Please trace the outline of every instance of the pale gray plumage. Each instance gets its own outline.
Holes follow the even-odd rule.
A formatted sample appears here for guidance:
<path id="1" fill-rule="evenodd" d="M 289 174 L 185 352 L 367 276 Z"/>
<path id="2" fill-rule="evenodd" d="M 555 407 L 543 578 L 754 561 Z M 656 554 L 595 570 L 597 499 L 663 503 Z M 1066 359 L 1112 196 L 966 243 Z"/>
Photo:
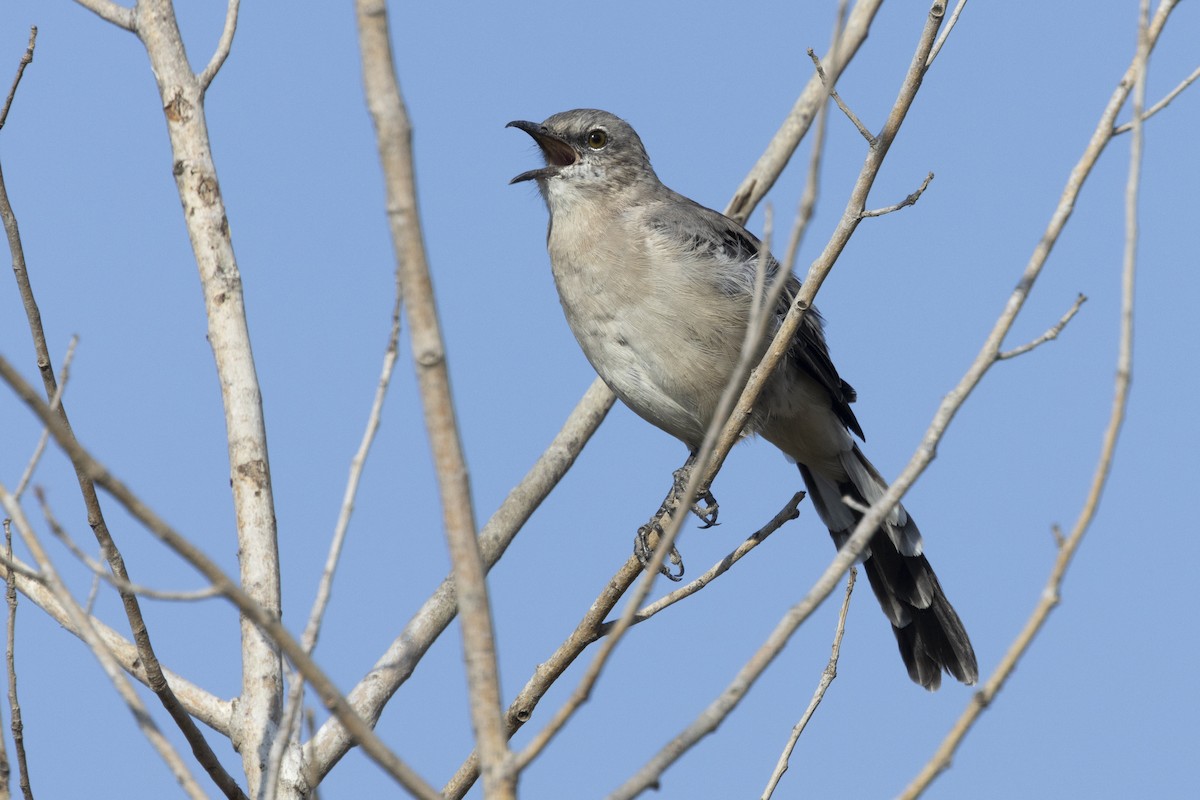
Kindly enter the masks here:
<path id="1" fill-rule="evenodd" d="M 520 174 L 512 182 L 535 180 L 551 214 L 547 242 L 552 270 L 566 317 L 587 358 L 605 382 L 637 414 L 697 450 L 740 351 L 751 310 L 755 274 L 761 260 L 759 241 L 739 224 L 667 188 L 656 177 L 639 136 L 624 120 L 601 110 L 579 109 L 553 115 L 543 123 L 516 121 L 509 124 L 530 134 L 540 147 L 547 166 Z M 883 494 L 887 484 L 861 452 L 850 433 L 863 437 L 850 405 L 856 398 L 853 388 L 841 379 L 830 359 L 818 312 L 808 312 L 787 356 L 765 388 L 748 428 L 774 444 L 798 465 L 815 507 L 839 547 L 862 515 L 842 501 L 843 495 L 867 505 Z M 862 565 L 892 627 L 911 678 L 929 689 L 937 689 L 944 669 L 968 685 L 978 679 L 975 656 L 966 633 L 923 553 L 920 533 L 904 508 L 898 504 L 872 539 Z M 776 310 L 775 329 L 798 291 L 799 283 L 792 275 Z M 778 271 L 778 264 L 770 257 L 768 271 Z M 764 350 L 774 330 L 769 330 L 760 347 Z"/>

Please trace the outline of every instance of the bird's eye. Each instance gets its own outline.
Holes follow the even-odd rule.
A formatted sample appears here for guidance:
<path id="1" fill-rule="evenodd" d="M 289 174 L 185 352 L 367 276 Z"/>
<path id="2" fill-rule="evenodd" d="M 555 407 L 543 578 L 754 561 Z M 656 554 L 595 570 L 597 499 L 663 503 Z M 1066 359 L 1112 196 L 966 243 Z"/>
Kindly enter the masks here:
<path id="1" fill-rule="evenodd" d="M 594 150 L 599 150 L 604 148 L 607 143 L 607 133 L 602 129 L 598 128 L 590 131 L 587 135 L 587 143 L 590 148 Z"/>

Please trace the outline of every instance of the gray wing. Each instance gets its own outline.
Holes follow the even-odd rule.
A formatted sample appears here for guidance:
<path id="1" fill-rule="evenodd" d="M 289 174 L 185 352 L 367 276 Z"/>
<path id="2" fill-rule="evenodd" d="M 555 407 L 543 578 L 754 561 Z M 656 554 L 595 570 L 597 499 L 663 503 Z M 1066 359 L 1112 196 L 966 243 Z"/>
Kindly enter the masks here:
<path id="1" fill-rule="evenodd" d="M 662 234 L 686 243 L 689 249 L 711 252 L 722 261 L 736 265 L 746 272 L 733 276 L 713 275 L 720 291 L 732 295 L 746 292 L 760 261 L 761 243 L 757 238 L 738 223 L 677 193 L 673 193 L 675 202 L 663 204 L 663 211 L 650 217 L 647 222 Z M 804 317 L 788 352 L 788 361 L 818 381 L 828 394 L 833 411 L 846 428 L 865 441 L 865 436 L 849 404 L 857 400 L 854 388 L 840 377 L 830 357 L 823 330 L 823 318 L 814 306 Z M 781 294 L 775 310 L 776 318 L 781 321 L 788 312 L 800 288 L 800 281 L 791 274 Z M 768 253 L 767 273 L 769 283 L 781 268 L 776 259 Z M 688 209 L 688 213 L 679 213 L 677 204 L 682 204 Z M 703 225 L 696 224 L 698 219 L 703 220 Z"/>

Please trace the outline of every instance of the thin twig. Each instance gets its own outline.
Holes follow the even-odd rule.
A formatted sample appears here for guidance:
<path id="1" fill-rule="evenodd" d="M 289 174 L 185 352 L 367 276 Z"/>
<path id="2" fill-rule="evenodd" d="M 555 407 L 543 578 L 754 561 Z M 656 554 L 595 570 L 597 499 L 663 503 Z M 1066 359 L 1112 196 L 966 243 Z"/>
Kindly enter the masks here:
<path id="1" fill-rule="evenodd" d="M 25 69 L 33 60 L 37 34 L 38 30 L 36 26 L 31 26 L 29 41 L 25 52 L 20 60 L 12 85 L 2 108 L 0 108 L 0 129 L 2 129 L 5 123 L 19 84 L 22 78 Z"/>
<path id="2" fill-rule="evenodd" d="M 44 452 L 49 439 L 49 431 L 44 427 L 34 451 L 13 492 L 14 496 L 19 500 L 28 486 Z M 70 365 L 73 359 L 78 340 L 78 336 L 72 336 L 59 371 L 58 384 L 51 399 L 50 405 L 52 409 L 58 409 L 70 374 Z"/>
<path id="3" fill-rule="evenodd" d="M 773 519 L 761 528 L 753 533 L 736 548 L 706 571 L 688 583 L 638 610 L 632 617 L 630 625 L 635 625 L 645 621 L 669 607 L 694 594 L 725 573 L 735 564 L 764 541 L 787 522 L 799 516 L 798 505 L 805 496 L 805 492 L 797 492 Z M 602 635 L 608 634 L 616 623 L 607 621 L 599 630 Z"/>
<path id="4" fill-rule="evenodd" d="M 8 695 L 11 717 L 10 727 L 13 737 L 18 766 L 20 789 L 25 800 L 33 800 L 23 736 L 23 724 L 17 688 L 17 678 L 15 664 L 15 630 L 17 605 L 16 576 L 12 570 L 8 570 L 6 577 L 7 622 L 6 661 L 8 680 Z M 3 523 L 5 538 L 5 551 L 7 558 L 11 563 L 13 557 L 11 523 L 7 517 Z M 6 774 L 4 784 L 7 789 L 8 782 Z"/>
<path id="5" fill-rule="evenodd" d="M 208 64 L 197 78 L 202 93 L 206 92 L 212 81 L 223 65 L 230 53 L 237 25 L 240 5 L 240 0 L 228 0 L 226 15 L 222 32 L 213 55 Z"/>
<path id="6" fill-rule="evenodd" d="M 301 644 L 310 655 L 313 651 L 318 640 L 325 611 L 330 600 L 333 580 L 341 555 L 366 461 L 380 424 L 383 406 L 398 357 L 403 287 L 398 279 L 390 326 L 381 372 L 363 436 L 351 463 L 341 506 L 324 567 L 306 626 L 301 638 Z M 289 683 L 289 695 L 280 733 L 272 744 L 268 763 L 263 800 L 274 800 L 277 789 L 277 781 L 285 750 L 299 733 L 300 710 L 303 706 L 303 676 L 297 671 Z"/>
<path id="7" fill-rule="evenodd" d="M 862 218 L 877 217 L 892 213 L 906 207 L 914 205 L 920 198 L 931 182 L 934 178 L 934 172 L 929 172 L 917 190 L 907 195 L 905 199 L 895 204 L 878 209 L 862 211 Z"/>
<path id="8" fill-rule="evenodd" d="M 0 355 L 0 377 L 50 430 L 58 446 L 64 450 L 77 470 L 103 488 L 157 539 L 180 555 L 235 604 L 245 619 L 284 652 L 318 694 L 328 710 L 337 716 L 370 757 L 410 792 L 424 800 L 439 800 L 437 792 L 382 742 L 374 730 L 358 716 L 330 678 L 307 654 L 275 614 L 270 613 L 259 604 L 188 538 L 183 536 L 159 516 L 76 440 L 65 425 L 5 358 Z"/>
<path id="9" fill-rule="evenodd" d="M 507 735 L 512 736 L 530 719 L 537 705 L 549 689 L 589 645 L 612 632 L 617 622 L 604 620 L 643 570 L 637 558 L 630 558 L 604 585 L 604 589 L 572 632 L 550 657 L 539 664 L 521 691 L 510 704 L 505 718 Z M 737 561 L 785 523 L 797 516 L 797 506 L 804 493 L 797 493 L 773 519 L 739 546 L 736 550 L 699 578 L 638 612 L 631 622 L 631 626 L 652 616 L 685 596 L 693 594 L 725 571 L 732 562 Z M 442 790 L 446 798 L 462 798 L 478 776 L 478 753 L 472 752 Z"/>
<path id="10" fill-rule="evenodd" d="M 194 800 L 206 800 L 206 796 L 188 770 L 178 752 L 158 727 L 117 661 L 108 650 L 92 626 L 89 617 L 83 612 L 59 577 L 55 568 L 27 520 L 20 506 L 4 486 L 0 483 L 0 503 L 11 518 L 25 545 L 33 555 L 46 584 L 69 615 L 119 695 L 132 714 L 139 729 L 167 766 L 186 794 Z"/>
<path id="11" fill-rule="evenodd" d="M 854 125 L 869 145 L 874 141 L 874 136 L 866 127 L 857 116 L 844 102 L 834 86 L 829 80 L 819 58 L 813 49 L 809 48 L 807 52 L 815 67 L 817 74 L 831 97 L 840 109 Z"/>
<path id="12" fill-rule="evenodd" d="M 930 53 L 926 63 L 927 68 L 931 66 L 942 48 L 951 32 L 956 25 L 960 15 L 966 4 L 967 0 L 959 0 L 954 10 L 950 16 L 943 30 Z"/>
<path id="13" fill-rule="evenodd" d="M 163 671 L 177 697 L 188 713 L 221 735 L 231 738 L 232 701 L 218 698 L 163 666 Z M 16 577 L 16 589 L 69 633 L 82 639 L 82 635 L 75 627 L 69 615 L 46 585 L 42 575 L 34 568 L 13 557 L 10 561 L 0 552 L 0 569 L 7 579 L 9 566 Z M 123 669 L 132 677 L 148 687 L 150 683 L 136 645 L 94 617 L 90 620 L 94 630 Z"/>
<path id="14" fill-rule="evenodd" d="M 1110 417 L 1102 438 L 1101 450 L 1085 502 L 1069 535 L 1059 543 L 1059 551 L 1049 577 L 1032 614 L 991 675 L 953 726 L 934 754 L 900 796 L 900 800 L 915 800 L 925 791 L 935 778 L 948 768 L 961 742 L 983 712 L 993 701 L 1059 602 L 1061 588 L 1066 572 L 1096 513 L 1110 473 L 1115 450 L 1126 412 L 1132 372 L 1133 305 L 1137 244 L 1137 202 L 1141 172 L 1146 72 L 1149 55 L 1176 0 L 1165 0 L 1159 5 L 1152 23 L 1148 22 L 1149 0 L 1140 3 L 1137 55 L 1113 97 L 1124 101 L 1133 78 L 1133 134 L 1125 196 L 1126 237 L 1121 280 L 1122 288 L 1117 369 Z M 1110 103 L 1100 124 L 1108 132 L 1105 142 L 1114 135 L 1111 120 L 1119 110 Z"/>
<path id="15" fill-rule="evenodd" d="M 527 520 L 568 471 L 615 401 L 615 394 L 597 377 L 550 444 L 485 525 L 480 535 L 480 545 L 488 570 L 498 561 Z M 448 576 L 407 623 L 400 634 L 377 660 L 370 672 L 354 688 L 347 698 L 364 719 L 376 721 L 388 700 L 411 675 L 420 660 L 457 614 L 457 598 L 453 576 Z M 320 779 L 355 743 L 341 724 L 331 718 L 305 747 L 305 758 L 312 779 Z M 513 714 L 510 706 L 505 723 L 511 725 Z"/>
<path id="16" fill-rule="evenodd" d="M 77 559 L 92 572 L 94 576 L 121 591 L 163 601 L 191 602 L 220 596 L 220 592 L 214 587 L 190 591 L 167 591 L 154 589 L 130 582 L 111 574 L 105 567 L 82 550 L 57 519 L 47 500 L 45 493 L 40 487 L 35 487 L 34 493 L 44 518 L 52 533 L 67 549 Z M 91 605 L 90 599 L 85 607 Z"/>
<path id="17" fill-rule="evenodd" d="M 790 757 L 799 739 L 832 682 L 836 677 L 841 644 L 843 639 L 850 600 L 857 577 L 857 568 L 852 567 L 847 578 L 846 591 L 836 624 L 830 659 L 823 671 L 817 687 L 804 713 L 792 730 L 774 770 L 762 795 L 760 800 L 769 800 L 783 775 L 788 770 Z"/>
<path id="18" fill-rule="evenodd" d="M 798 204 L 796 215 L 785 256 L 781 263 L 781 271 L 785 274 L 792 274 L 800 247 L 814 213 L 819 193 L 822 161 L 824 155 L 829 113 L 829 103 L 827 98 L 820 105 L 817 112 L 816 127 L 811 148 L 804 189 Z M 836 10 L 834 26 L 829 49 L 830 53 L 836 54 L 838 45 L 841 40 L 846 20 L 846 11 L 848 0 L 840 0 Z"/>
<path id="19" fill-rule="evenodd" d="M 1080 309 L 1083 304 L 1088 298 L 1080 292 L 1072 305 L 1060 320 L 1039 336 L 1031 341 L 1010 350 L 1001 352 L 996 355 L 996 360 L 1005 360 L 1013 358 L 1028 352 L 1045 343 L 1057 338 Z"/>
<path id="20" fill-rule="evenodd" d="M 1170 104 L 1174 99 L 1200 77 L 1200 66 L 1163 98 L 1144 112 L 1140 118 L 1144 121 L 1153 116 Z M 1129 132 L 1133 126 L 1133 122 L 1126 122 L 1116 127 L 1113 132 L 1114 136 Z"/>
<path id="21" fill-rule="evenodd" d="M 819 76 L 814 73 L 804 87 L 789 113 L 729 202 L 724 214 L 744 225 L 754 209 L 770 190 L 790 160 L 795 150 L 828 98 L 828 94 Z M 831 85 L 836 85 L 839 77 L 866 39 L 871 25 L 883 0 L 858 0 L 851 11 L 836 47 L 832 47 L 823 60 Z"/>

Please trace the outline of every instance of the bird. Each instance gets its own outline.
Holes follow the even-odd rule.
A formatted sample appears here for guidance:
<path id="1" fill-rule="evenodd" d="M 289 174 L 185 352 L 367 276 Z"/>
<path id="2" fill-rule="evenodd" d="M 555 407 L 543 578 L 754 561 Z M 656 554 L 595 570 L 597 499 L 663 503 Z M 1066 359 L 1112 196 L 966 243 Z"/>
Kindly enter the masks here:
<path id="1" fill-rule="evenodd" d="M 580 108 L 555 114 L 540 123 L 520 119 L 507 124 L 528 134 L 539 148 L 545 165 L 516 175 L 509 183 L 535 182 L 549 212 L 547 247 L 551 269 L 565 317 L 586 358 L 606 384 L 636 414 L 697 452 L 738 359 L 754 306 L 757 274 L 764 262 L 768 281 L 782 269 L 754 235 L 739 223 L 666 187 L 656 175 L 641 139 L 630 124 L 606 110 Z M 841 548 L 870 504 L 884 494 L 888 484 L 858 446 L 866 438 L 850 404 L 857 400 L 855 389 L 841 378 L 830 356 L 819 311 L 811 307 L 753 409 L 745 430 L 776 446 L 799 470 L 818 515 Z M 939 688 L 943 671 L 968 686 L 978 679 L 977 659 L 965 629 L 924 554 L 921 533 L 903 505 L 897 504 L 873 533 L 860 559 L 871 588 L 891 625 L 910 679 L 931 691 Z M 789 274 L 758 349 L 761 357 L 800 288 L 800 280 Z"/>

